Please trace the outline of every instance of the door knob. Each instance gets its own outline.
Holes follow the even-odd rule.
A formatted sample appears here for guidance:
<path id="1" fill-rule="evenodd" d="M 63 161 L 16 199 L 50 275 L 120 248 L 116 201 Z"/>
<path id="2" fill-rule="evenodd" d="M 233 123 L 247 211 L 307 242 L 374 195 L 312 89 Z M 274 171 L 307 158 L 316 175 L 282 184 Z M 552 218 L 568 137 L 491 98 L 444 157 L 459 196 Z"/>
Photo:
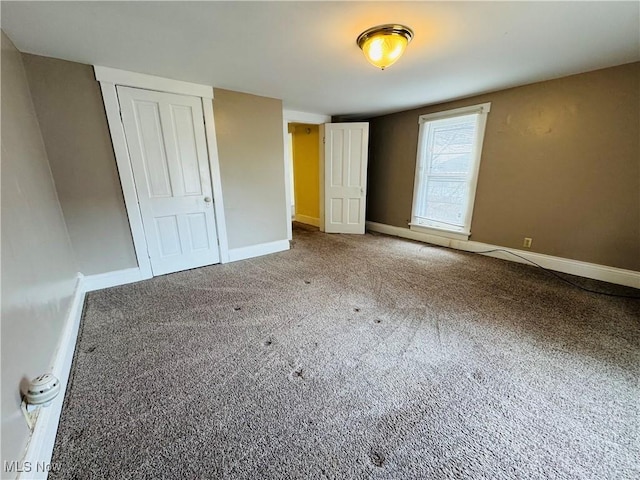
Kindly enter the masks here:
<path id="1" fill-rule="evenodd" d="M 210 203 L 212 201 L 211 197 L 205 197 L 204 200 L 206 203 Z"/>

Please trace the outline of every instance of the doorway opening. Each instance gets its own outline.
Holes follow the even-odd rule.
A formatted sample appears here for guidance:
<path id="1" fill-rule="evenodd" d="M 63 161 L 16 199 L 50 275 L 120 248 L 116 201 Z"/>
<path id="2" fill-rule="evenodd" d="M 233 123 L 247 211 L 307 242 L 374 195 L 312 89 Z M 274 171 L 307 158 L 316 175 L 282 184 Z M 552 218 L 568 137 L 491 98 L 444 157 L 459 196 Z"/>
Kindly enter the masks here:
<path id="1" fill-rule="evenodd" d="M 320 129 L 318 124 L 294 123 L 288 123 L 288 136 L 290 157 L 291 187 L 291 220 L 297 222 L 318 227 L 320 226 Z"/>
<path id="2" fill-rule="evenodd" d="M 292 221 L 318 227 L 321 232 L 363 234 L 365 230 L 365 220 L 369 124 L 365 122 L 339 123 L 330 123 L 330 117 L 324 119 L 317 115 L 284 110 L 283 121 L 285 150 L 284 158 L 286 211 L 287 217 L 293 220 L 288 222 L 288 238 L 292 240 Z"/>

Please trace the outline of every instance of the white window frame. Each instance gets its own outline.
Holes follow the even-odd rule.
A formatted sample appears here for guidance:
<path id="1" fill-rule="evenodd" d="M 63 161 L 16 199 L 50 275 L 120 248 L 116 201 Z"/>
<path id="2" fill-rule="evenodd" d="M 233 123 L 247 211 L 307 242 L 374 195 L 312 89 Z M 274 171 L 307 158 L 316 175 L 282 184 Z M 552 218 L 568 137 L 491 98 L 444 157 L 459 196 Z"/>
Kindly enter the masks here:
<path id="1" fill-rule="evenodd" d="M 429 114 L 421 115 L 418 122 L 420 126 L 419 131 L 412 209 L 411 221 L 409 225 L 410 229 L 419 232 L 437 235 L 458 240 L 467 240 L 471 234 L 471 224 L 483 143 L 487 117 L 491 107 L 491 102 Z M 442 225 L 425 225 L 416 223 L 417 201 L 419 197 L 418 193 L 423 185 L 423 173 L 426 167 L 426 157 L 425 153 L 427 138 L 426 139 L 427 124 L 432 121 L 445 119 L 477 113 L 477 131 L 471 175 L 469 192 L 463 229 L 449 229 Z"/>

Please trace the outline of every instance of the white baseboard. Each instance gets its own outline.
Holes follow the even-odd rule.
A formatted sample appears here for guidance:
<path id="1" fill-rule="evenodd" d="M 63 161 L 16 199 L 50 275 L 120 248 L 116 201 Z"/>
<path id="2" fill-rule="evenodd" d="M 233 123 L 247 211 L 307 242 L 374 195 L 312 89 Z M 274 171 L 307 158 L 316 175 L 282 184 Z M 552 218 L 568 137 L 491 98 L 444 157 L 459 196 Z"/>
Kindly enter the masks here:
<path id="1" fill-rule="evenodd" d="M 79 273 L 73 298 L 56 353 L 54 357 L 51 371 L 60 381 L 61 388 L 60 393 L 52 402 L 49 407 L 41 407 L 32 433 L 28 444 L 23 462 L 23 472 L 17 477 L 21 480 L 38 480 L 47 478 L 46 466 L 51 465 L 51 461 L 58 425 L 60 418 L 74 354 L 79 327 L 84 305 L 85 293 L 83 286 L 84 277 Z M 28 465 L 30 471 L 25 470 Z"/>
<path id="2" fill-rule="evenodd" d="M 319 218 L 312 217 L 304 215 L 296 214 L 294 218 L 295 221 L 301 223 L 318 227 L 320 223 Z"/>
<path id="3" fill-rule="evenodd" d="M 366 226 L 368 230 L 385 234 L 456 249 L 476 253 L 481 253 L 485 255 L 515 262 L 529 264 L 528 259 L 543 267 L 551 270 L 636 288 L 640 288 L 640 272 L 585 262 L 526 251 L 498 246 L 479 242 L 449 239 L 445 237 L 413 231 L 409 229 L 367 221 Z M 495 249 L 505 250 L 500 252 L 482 253 L 482 252 Z M 522 259 L 509 254 L 504 251 L 511 252 L 525 258 Z"/>
<path id="4" fill-rule="evenodd" d="M 283 251 L 290 249 L 290 245 L 288 240 L 281 240 L 277 241 L 239 248 L 229 250 L 229 258 L 230 262 L 242 260 Z"/>
<path id="5" fill-rule="evenodd" d="M 145 277 L 139 268 L 132 268 L 99 274 L 90 275 L 83 277 L 83 288 L 85 292 L 89 292 L 102 289 L 140 281 L 151 277 Z"/>

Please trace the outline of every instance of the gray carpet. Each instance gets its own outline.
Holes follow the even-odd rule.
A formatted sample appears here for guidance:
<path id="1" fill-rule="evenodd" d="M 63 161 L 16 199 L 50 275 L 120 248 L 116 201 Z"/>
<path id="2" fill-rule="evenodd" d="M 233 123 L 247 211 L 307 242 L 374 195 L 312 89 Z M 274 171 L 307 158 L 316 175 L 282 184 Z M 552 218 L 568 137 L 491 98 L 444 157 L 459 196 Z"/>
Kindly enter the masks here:
<path id="1" fill-rule="evenodd" d="M 52 479 L 225 478 L 308 478 L 623 479 L 639 478 L 640 301 L 587 294 L 536 268 L 379 235 L 329 235 L 297 227 L 292 250 L 252 260 L 192 270 L 89 294 L 53 457 Z M 610 285 L 590 282 L 589 287 L 617 289 Z"/>

